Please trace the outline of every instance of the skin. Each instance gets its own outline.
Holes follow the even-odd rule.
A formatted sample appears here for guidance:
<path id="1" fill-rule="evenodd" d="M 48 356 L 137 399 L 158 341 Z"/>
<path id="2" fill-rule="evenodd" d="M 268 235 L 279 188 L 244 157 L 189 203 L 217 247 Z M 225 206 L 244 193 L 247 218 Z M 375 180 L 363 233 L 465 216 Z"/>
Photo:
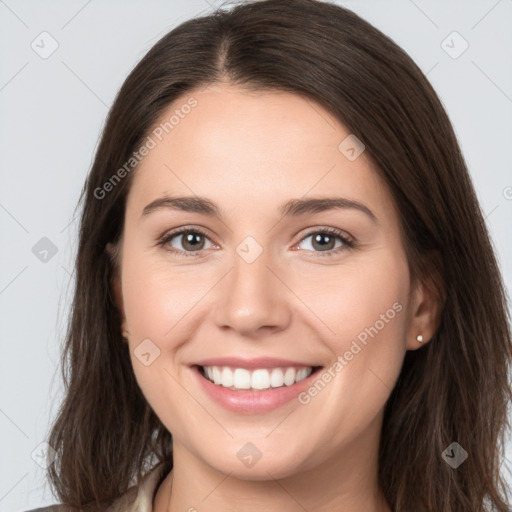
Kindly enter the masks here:
<path id="1" fill-rule="evenodd" d="M 224 83 L 191 92 L 171 104 L 161 119 L 165 119 L 191 96 L 199 103 L 139 164 L 128 196 L 123 236 L 120 243 L 121 264 L 114 286 L 127 336 L 135 376 L 150 405 L 174 438 L 174 468 L 159 487 L 154 502 L 154 511 L 304 511 L 391 511 L 380 494 L 377 481 L 377 456 L 384 406 L 398 377 L 406 350 L 420 348 L 416 336 L 422 333 L 424 346 L 435 332 L 439 306 L 426 286 L 411 283 L 400 228 L 399 216 L 389 191 L 364 151 L 355 161 L 349 161 L 337 147 L 351 132 L 320 105 L 286 92 L 248 92 Z M 188 365 L 207 357 L 280 357 L 328 367 L 350 348 L 352 341 L 397 302 L 403 307 L 306 406 L 294 400 L 273 411 L 260 414 L 236 414 L 214 403 L 202 390 Z M 359 201 L 372 210 L 379 223 L 356 209 L 340 209 L 281 219 L 277 207 L 288 199 L 306 197 L 337 196 Z M 165 194 L 205 196 L 221 207 L 222 219 L 166 208 L 141 217 L 144 206 Z M 192 250 L 180 234 L 164 247 L 157 244 L 161 236 L 172 229 L 192 226 L 207 230 L 201 256 L 180 256 L 165 249 Z M 326 227 L 338 228 L 357 242 L 357 246 L 339 251 L 342 241 L 329 246 L 333 256 L 322 256 L 322 248 L 313 244 L 314 235 Z M 264 252 L 250 265 L 235 250 L 247 236 L 253 236 Z M 148 337 L 161 352 L 149 366 L 142 365 L 133 352 Z M 250 440 L 263 455 L 250 469 L 240 462 L 236 452 Z"/>

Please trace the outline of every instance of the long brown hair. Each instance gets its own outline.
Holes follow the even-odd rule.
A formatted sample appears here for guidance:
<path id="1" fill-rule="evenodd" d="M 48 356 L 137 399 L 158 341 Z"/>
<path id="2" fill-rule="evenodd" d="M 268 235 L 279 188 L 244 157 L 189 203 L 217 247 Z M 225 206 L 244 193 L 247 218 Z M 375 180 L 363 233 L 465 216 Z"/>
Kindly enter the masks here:
<path id="1" fill-rule="evenodd" d="M 444 292 L 441 323 L 433 339 L 418 351 L 407 351 L 401 373 L 385 408 L 379 456 L 379 485 L 395 512 L 480 512 L 485 509 L 508 512 L 506 487 L 500 473 L 507 423 L 507 405 L 512 397 L 507 372 L 512 352 L 506 297 L 484 219 L 451 123 L 435 91 L 412 59 L 389 38 L 348 9 L 316 0 L 266 0 L 246 3 L 184 22 L 158 41 L 127 77 L 111 108 L 79 202 L 82 206 L 74 297 L 61 363 L 66 395 L 47 440 L 58 454 L 47 475 L 61 502 L 78 507 L 110 503 L 159 462 L 164 461 L 168 472 L 172 467 L 172 436 L 149 406 L 136 382 L 126 343 L 121 342 L 120 319 L 111 288 L 114 263 L 105 249 L 108 243 L 117 243 L 122 232 L 126 199 L 136 166 L 106 190 L 104 185 L 129 161 L 169 104 L 198 87 L 224 82 L 255 90 L 283 90 L 316 101 L 330 111 L 366 145 L 366 152 L 387 184 L 399 212 L 412 278 L 428 281 Z M 468 459 L 455 470 L 440 455 L 453 442 L 459 443 L 468 454 Z"/>

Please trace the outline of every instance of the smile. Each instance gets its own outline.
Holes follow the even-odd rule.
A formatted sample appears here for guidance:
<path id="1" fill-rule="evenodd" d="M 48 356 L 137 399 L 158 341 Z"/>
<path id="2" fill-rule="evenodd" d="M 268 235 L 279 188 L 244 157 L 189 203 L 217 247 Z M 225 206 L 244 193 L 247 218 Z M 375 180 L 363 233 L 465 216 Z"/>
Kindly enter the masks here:
<path id="1" fill-rule="evenodd" d="M 298 395 L 310 386 L 323 366 L 307 366 L 302 363 L 281 360 L 261 358 L 256 360 L 243 360 L 232 358 L 223 358 L 192 364 L 190 368 L 206 398 L 232 412 L 239 414 L 259 414 L 268 412 L 290 403 L 302 408 L 297 399 Z"/>
<path id="2" fill-rule="evenodd" d="M 237 368 L 214 366 L 205 366 L 200 368 L 204 377 L 214 384 L 233 390 L 266 390 L 272 388 L 278 388 L 286 386 L 291 386 L 309 377 L 313 371 L 313 367 L 289 367 L 268 369 L 264 368 L 259 368 L 251 370 L 244 368 Z"/>

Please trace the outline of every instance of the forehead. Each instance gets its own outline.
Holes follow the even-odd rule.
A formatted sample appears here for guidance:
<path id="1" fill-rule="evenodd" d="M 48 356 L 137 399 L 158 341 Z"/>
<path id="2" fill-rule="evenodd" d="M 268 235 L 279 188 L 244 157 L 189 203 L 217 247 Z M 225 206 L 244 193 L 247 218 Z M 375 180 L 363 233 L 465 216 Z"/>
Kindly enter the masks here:
<path id="1" fill-rule="evenodd" d="M 390 198 L 365 151 L 353 161 L 342 151 L 353 136 L 345 126 L 324 108 L 312 100 L 286 92 L 263 91 L 251 92 L 234 87 L 215 85 L 205 89 L 192 91 L 180 97 L 167 107 L 150 133 L 154 146 L 138 165 L 131 188 L 128 203 L 140 210 L 150 201 L 163 194 L 207 196 L 235 211 L 251 207 L 277 205 L 290 198 L 297 198 L 307 195 L 342 195 L 349 198 L 365 199 L 382 208 L 389 207 Z"/>

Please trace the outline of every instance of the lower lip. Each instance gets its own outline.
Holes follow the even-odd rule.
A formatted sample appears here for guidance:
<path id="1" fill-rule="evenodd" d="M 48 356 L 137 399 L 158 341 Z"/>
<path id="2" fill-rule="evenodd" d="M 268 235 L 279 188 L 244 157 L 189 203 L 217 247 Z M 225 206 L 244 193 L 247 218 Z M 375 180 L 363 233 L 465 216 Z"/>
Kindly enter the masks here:
<path id="1" fill-rule="evenodd" d="M 217 403 L 225 408 L 237 413 L 254 414 L 266 412 L 273 410 L 297 398 L 299 394 L 309 387 L 314 379 L 316 379 L 319 369 L 305 379 L 290 386 L 286 386 L 259 391 L 245 390 L 232 390 L 220 385 L 216 385 L 202 375 L 199 367 L 195 366 L 192 369 L 198 379 L 201 386 L 208 396 Z"/>

